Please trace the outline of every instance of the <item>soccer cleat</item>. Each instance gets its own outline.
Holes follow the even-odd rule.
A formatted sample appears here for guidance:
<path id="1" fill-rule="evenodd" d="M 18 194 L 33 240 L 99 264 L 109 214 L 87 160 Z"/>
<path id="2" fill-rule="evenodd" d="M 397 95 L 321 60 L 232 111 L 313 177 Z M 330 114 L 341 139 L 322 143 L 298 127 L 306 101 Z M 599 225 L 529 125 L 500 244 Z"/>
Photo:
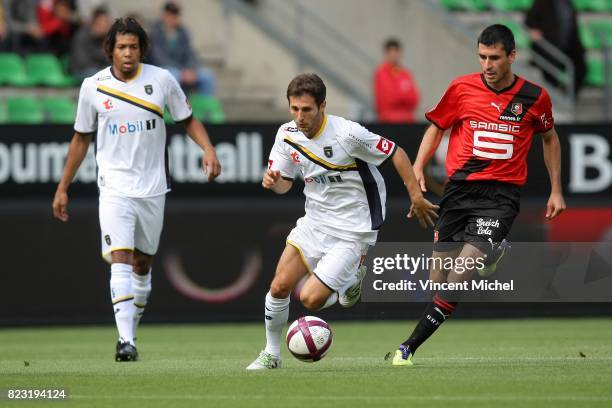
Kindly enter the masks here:
<path id="1" fill-rule="evenodd" d="M 485 260 L 483 268 L 477 268 L 477 272 L 480 277 L 484 278 L 488 277 L 493 274 L 496 270 L 499 262 L 507 250 L 511 249 L 510 243 L 504 238 L 500 244 L 493 248 L 493 252 L 491 256 L 487 256 Z"/>
<path id="2" fill-rule="evenodd" d="M 362 283 L 364 278 L 366 274 L 367 268 L 365 265 L 360 265 L 357 271 L 357 282 L 352 286 L 347 289 L 344 293 L 339 295 L 338 301 L 340 305 L 346 308 L 351 307 L 357 303 L 361 296 L 362 288 Z"/>
<path id="3" fill-rule="evenodd" d="M 245 368 L 248 370 L 257 370 L 274 369 L 281 368 L 281 358 L 273 355 L 267 352 L 262 350 L 259 355 L 250 365 Z"/>
<path id="4" fill-rule="evenodd" d="M 137 350 L 135 346 L 128 342 L 124 342 L 118 341 L 117 343 L 116 350 L 115 361 L 120 362 L 138 361 L 138 354 Z"/>
<path id="5" fill-rule="evenodd" d="M 408 347 L 402 344 L 395 353 L 392 363 L 393 366 L 413 366 L 414 364 L 412 360 L 414 355 L 410 351 Z"/>

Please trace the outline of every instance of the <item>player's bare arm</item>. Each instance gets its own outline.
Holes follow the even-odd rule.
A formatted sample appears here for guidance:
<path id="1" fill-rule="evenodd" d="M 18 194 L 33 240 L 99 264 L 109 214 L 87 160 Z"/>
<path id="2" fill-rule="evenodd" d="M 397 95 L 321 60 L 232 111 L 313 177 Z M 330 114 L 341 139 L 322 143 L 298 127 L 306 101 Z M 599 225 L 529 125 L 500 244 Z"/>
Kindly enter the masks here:
<path id="1" fill-rule="evenodd" d="M 212 181 L 221 174 L 221 165 L 217 157 L 215 149 L 203 124 L 197 119 L 192 116 L 184 122 L 187 133 L 191 139 L 203 149 L 204 153 L 202 160 L 202 167 L 208 177 L 208 182 Z"/>
<path id="2" fill-rule="evenodd" d="M 424 174 L 424 168 L 434 154 L 441 141 L 444 131 L 433 124 L 431 124 L 426 131 L 421 142 L 413 168 L 418 184 L 423 192 L 427 191 L 426 188 L 426 182 Z"/>
<path id="3" fill-rule="evenodd" d="M 403 180 L 408 192 L 412 203 L 408 214 L 408 218 L 416 217 L 420 225 L 424 228 L 428 226 L 433 227 L 434 221 L 438 216 L 436 211 L 439 207 L 431 203 L 423 197 L 423 195 L 419 188 L 418 182 L 409 159 L 404 149 L 398 147 L 392 158 L 392 162 L 397 172 Z"/>
<path id="4" fill-rule="evenodd" d="M 64 222 L 68 221 L 68 213 L 67 209 L 68 199 L 68 189 L 78 169 L 86 156 L 92 138 L 92 134 L 82 134 L 75 132 L 69 146 L 67 157 L 62 177 L 57 187 L 52 206 L 54 217 Z"/>
<path id="5" fill-rule="evenodd" d="M 545 163 L 549 176 L 551 187 L 551 193 L 547 203 L 546 216 L 547 219 L 553 219 L 567 208 L 566 206 L 562 191 L 561 180 L 561 149 L 558 135 L 555 129 L 553 128 L 542 135 L 543 143 L 543 154 Z"/>
<path id="6" fill-rule="evenodd" d="M 292 186 L 293 182 L 289 180 L 282 178 L 279 170 L 275 170 L 267 169 L 262 181 L 263 188 L 271 190 L 278 194 L 284 194 L 290 190 Z"/>

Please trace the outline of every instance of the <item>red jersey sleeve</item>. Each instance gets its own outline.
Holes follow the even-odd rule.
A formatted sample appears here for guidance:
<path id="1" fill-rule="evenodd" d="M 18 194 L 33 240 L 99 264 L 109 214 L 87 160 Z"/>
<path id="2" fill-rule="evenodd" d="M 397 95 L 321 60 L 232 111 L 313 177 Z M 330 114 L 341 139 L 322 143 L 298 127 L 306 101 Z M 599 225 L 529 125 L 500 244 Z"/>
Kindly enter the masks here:
<path id="1" fill-rule="evenodd" d="M 534 112 L 536 116 L 534 119 L 534 133 L 544 133 L 548 131 L 553 128 L 554 124 L 554 120 L 552 110 L 552 104 L 551 99 L 547 91 L 542 87 L 542 92 L 539 98 L 534 106 Z"/>
<path id="2" fill-rule="evenodd" d="M 460 110 L 459 108 L 458 93 L 458 82 L 453 80 L 439 102 L 434 108 L 425 114 L 426 119 L 441 129 L 445 130 L 453 126 L 453 124 L 457 121 Z"/>

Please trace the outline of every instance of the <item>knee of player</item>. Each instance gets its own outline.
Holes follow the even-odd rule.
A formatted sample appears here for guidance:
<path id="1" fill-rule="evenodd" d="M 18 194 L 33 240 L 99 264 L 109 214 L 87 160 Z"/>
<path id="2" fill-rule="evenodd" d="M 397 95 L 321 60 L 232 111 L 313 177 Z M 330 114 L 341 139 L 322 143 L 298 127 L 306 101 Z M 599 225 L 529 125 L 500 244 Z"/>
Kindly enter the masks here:
<path id="1" fill-rule="evenodd" d="M 324 304 L 325 303 L 325 299 L 320 299 L 313 295 L 306 294 L 302 293 L 300 296 L 300 300 L 306 309 L 313 311 L 319 310 Z"/>
<path id="2" fill-rule="evenodd" d="M 273 297 L 279 299 L 284 299 L 288 297 L 293 289 L 289 285 L 284 282 L 277 280 L 273 280 L 270 287 L 270 292 Z"/>

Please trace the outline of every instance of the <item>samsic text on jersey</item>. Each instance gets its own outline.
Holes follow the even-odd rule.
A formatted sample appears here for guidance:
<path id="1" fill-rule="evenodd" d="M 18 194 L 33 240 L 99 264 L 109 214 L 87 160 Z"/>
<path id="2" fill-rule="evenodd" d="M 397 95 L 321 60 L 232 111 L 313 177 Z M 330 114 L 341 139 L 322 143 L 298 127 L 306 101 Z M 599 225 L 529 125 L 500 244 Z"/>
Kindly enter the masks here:
<path id="1" fill-rule="evenodd" d="M 436 107 L 426 114 L 426 118 L 439 128 L 445 130 L 452 127 L 446 162 L 446 171 L 450 180 L 495 180 L 520 185 L 526 183 L 527 173 L 527 156 L 534 133 L 544 133 L 553 128 L 552 104 L 549 96 L 545 89 L 517 76 L 512 85 L 500 91 L 490 88 L 481 74 L 475 73 L 457 78 L 453 81 Z"/>

